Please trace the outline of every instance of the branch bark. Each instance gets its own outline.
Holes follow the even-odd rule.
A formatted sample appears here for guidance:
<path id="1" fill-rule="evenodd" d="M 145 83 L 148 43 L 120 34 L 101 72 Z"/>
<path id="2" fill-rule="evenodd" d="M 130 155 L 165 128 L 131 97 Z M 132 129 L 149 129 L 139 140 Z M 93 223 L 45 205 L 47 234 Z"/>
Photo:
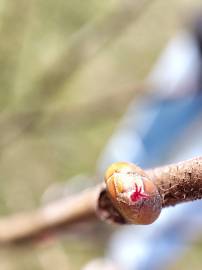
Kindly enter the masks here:
<path id="1" fill-rule="evenodd" d="M 17 214 L 9 217 L 0 218 L 0 245 L 25 243 L 40 239 L 47 235 L 61 230 L 80 221 L 87 220 L 96 216 L 96 213 L 101 219 L 120 224 L 128 223 L 114 206 L 112 202 L 109 198 L 104 184 L 101 184 L 90 189 L 86 190 L 75 196 L 68 198 L 62 199 L 32 212 L 28 213 Z M 163 207 L 173 206 L 179 203 L 200 199 L 202 199 L 202 157 L 198 157 L 190 160 L 150 170 L 145 172 L 148 176 L 156 185 L 160 195 Z"/>
<path id="2" fill-rule="evenodd" d="M 59 230 L 62 230 L 69 225 L 94 217 L 95 217 L 96 198 L 100 188 L 101 187 L 97 186 L 86 190 L 75 196 L 70 197 L 59 200 L 46 206 L 33 211 L 29 213 L 21 213 L 13 215 L 0 219 L 0 245 L 11 244 L 19 244 L 27 242 L 31 242 L 37 240 L 43 239 L 47 236 L 54 233 Z"/>
<path id="3" fill-rule="evenodd" d="M 198 157 L 187 161 L 167 166 L 162 167 L 147 171 L 149 178 L 153 180 L 157 186 L 162 199 L 162 206 L 165 207 L 169 206 L 173 206 L 179 203 L 184 202 L 196 200 L 202 198 L 202 157 Z"/>

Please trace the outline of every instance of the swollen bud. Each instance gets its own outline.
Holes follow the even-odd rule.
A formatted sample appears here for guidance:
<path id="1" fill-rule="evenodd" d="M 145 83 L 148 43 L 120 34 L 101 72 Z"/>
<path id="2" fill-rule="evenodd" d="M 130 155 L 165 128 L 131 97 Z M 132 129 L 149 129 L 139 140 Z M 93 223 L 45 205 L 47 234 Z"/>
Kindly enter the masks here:
<path id="1" fill-rule="evenodd" d="M 124 162 L 119 162 L 111 165 L 107 170 L 105 176 L 105 180 L 107 192 L 114 206 L 126 220 L 128 223 L 137 224 L 150 224 L 154 222 L 158 217 L 161 211 L 162 206 L 161 203 L 161 198 L 157 188 L 155 184 L 151 181 L 143 170 L 137 166 L 133 164 Z"/>

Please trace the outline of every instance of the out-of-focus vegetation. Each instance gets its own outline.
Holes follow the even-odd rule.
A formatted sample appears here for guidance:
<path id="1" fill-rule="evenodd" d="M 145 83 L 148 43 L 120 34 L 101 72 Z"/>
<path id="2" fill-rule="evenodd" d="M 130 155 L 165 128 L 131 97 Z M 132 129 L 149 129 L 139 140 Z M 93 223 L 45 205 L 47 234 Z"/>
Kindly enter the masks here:
<path id="1" fill-rule="evenodd" d="M 42 194 L 52 183 L 65 181 L 73 175 L 83 173 L 94 173 L 96 166 L 96 160 L 106 142 L 131 99 L 136 94 L 134 90 L 137 83 L 143 80 L 160 51 L 179 26 L 185 13 L 201 2 L 194 0 L 148 1 L 137 16 L 135 1 L 131 0 L 124 1 L 120 0 L 88 0 L 84 1 L 74 0 L 46 0 L 28 1 L 24 0 L 12 1 L 0 0 L 0 214 L 2 215 L 24 210 L 28 210 L 39 205 Z M 25 270 L 79 269 L 83 263 L 92 258 L 103 254 L 106 240 L 103 235 L 99 237 L 101 231 L 97 228 L 78 238 L 68 236 L 51 244 L 30 248 L 0 252 L 0 270 Z M 195 261 L 200 260 L 199 248 L 193 257 Z M 183 267 L 188 270 L 190 260 Z M 193 269 L 200 269 L 200 264 Z"/>

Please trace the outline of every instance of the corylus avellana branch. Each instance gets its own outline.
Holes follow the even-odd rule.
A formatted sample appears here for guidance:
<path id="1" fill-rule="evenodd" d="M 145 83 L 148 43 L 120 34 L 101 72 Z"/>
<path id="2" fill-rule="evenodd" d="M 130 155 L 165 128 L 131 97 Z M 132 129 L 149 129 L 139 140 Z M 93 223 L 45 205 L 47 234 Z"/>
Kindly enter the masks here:
<path id="1" fill-rule="evenodd" d="M 190 160 L 174 164 L 145 171 L 133 164 L 123 162 L 119 162 L 111 165 L 108 169 L 105 176 L 106 190 L 103 190 L 99 199 L 99 212 L 102 218 L 117 223 L 150 224 L 158 218 L 162 207 L 173 206 L 179 203 L 196 200 L 202 198 L 202 157 L 198 157 Z"/>
<path id="2" fill-rule="evenodd" d="M 0 219 L 0 245 L 24 243 L 43 238 L 44 235 L 57 232 L 69 226 L 84 220 L 88 220 L 91 217 L 95 217 L 95 214 L 102 219 L 114 222 L 118 224 L 130 223 L 135 224 L 149 224 L 157 219 L 163 207 L 172 206 L 184 202 L 198 199 L 202 199 L 202 157 L 198 157 L 190 160 L 150 170 L 145 171 L 133 164 L 123 162 L 115 163 L 106 171 L 105 180 L 106 184 L 101 184 L 69 198 L 62 199 L 32 212 L 18 214 L 8 217 L 4 217 Z"/>

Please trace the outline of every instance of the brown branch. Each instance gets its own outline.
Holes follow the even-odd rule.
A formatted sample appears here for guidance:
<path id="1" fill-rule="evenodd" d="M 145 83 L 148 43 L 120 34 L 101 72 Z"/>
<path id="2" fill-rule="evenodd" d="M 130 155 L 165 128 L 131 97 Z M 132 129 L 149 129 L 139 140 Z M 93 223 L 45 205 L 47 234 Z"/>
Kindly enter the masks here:
<path id="1" fill-rule="evenodd" d="M 22 213 L 9 216 L 11 217 L 0 218 L 0 245 L 7 244 L 18 244 L 34 240 L 40 240 L 41 237 L 48 236 L 49 234 L 62 229 L 67 226 L 76 223 L 80 220 L 85 220 L 95 216 L 95 206 L 96 198 L 100 188 L 101 187 L 97 186 L 86 190 L 75 196 L 70 197 L 59 200 L 46 206 L 33 211 L 29 213 Z"/>
<path id="2" fill-rule="evenodd" d="M 157 168 L 155 169 L 147 170 L 146 172 L 142 171 L 139 167 L 135 166 L 135 170 L 136 175 L 145 177 L 146 176 L 149 181 L 152 180 L 158 191 L 158 195 L 154 194 L 151 197 L 148 191 L 148 194 L 151 199 L 151 204 L 150 202 L 149 208 L 152 212 L 154 206 L 157 208 L 157 213 L 159 210 L 159 206 L 154 204 L 156 199 L 157 203 L 159 202 L 158 197 L 160 194 L 161 203 L 160 201 L 162 207 L 174 206 L 174 205 L 185 202 L 200 199 L 202 199 L 202 157 L 198 157 L 190 160 L 184 161 L 179 163 Z M 140 216 L 140 212 L 136 213 L 138 208 L 129 204 L 128 204 L 127 208 L 123 207 L 121 203 L 117 202 L 117 198 L 119 194 L 116 195 L 115 199 L 111 198 L 109 189 L 108 193 L 105 188 L 100 194 L 98 203 L 98 207 L 101 218 L 108 221 L 122 224 L 127 223 L 131 223 L 131 219 L 135 224 L 137 221 L 135 215 Z M 146 224 L 148 223 L 141 220 L 140 224 Z M 138 210 L 142 210 L 142 204 L 139 204 L 140 208 Z M 158 212 L 154 219 L 152 222 L 158 217 Z M 130 207 L 133 208 L 131 213 Z M 143 218 L 145 214 L 143 211 Z M 151 187 L 151 183 L 149 186 Z M 112 203 L 114 207 L 112 207 Z M 113 170 L 113 164 L 112 167 Z"/>
<path id="3" fill-rule="evenodd" d="M 80 221 L 87 220 L 91 217 L 95 217 L 95 212 L 102 219 L 121 224 L 128 223 L 118 209 L 116 209 L 109 197 L 104 185 L 102 184 L 87 190 L 73 197 L 63 199 L 44 207 L 30 213 L 18 214 L 0 219 L 0 245 L 23 243 L 27 241 L 43 238 L 45 236 L 61 230 Z M 160 194 L 161 202 L 163 207 L 172 206 L 177 204 L 202 198 L 202 157 L 198 157 L 190 160 L 158 168 L 144 172 L 155 184 Z"/>
<path id="4" fill-rule="evenodd" d="M 163 207 L 173 206 L 179 203 L 184 202 L 196 200 L 202 198 L 202 157 L 198 157 L 187 161 L 167 166 L 162 167 L 147 171 L 149 178 L 154 180 L 154 181 L 157 186 L 162 199 L 162 203 Z"/>

